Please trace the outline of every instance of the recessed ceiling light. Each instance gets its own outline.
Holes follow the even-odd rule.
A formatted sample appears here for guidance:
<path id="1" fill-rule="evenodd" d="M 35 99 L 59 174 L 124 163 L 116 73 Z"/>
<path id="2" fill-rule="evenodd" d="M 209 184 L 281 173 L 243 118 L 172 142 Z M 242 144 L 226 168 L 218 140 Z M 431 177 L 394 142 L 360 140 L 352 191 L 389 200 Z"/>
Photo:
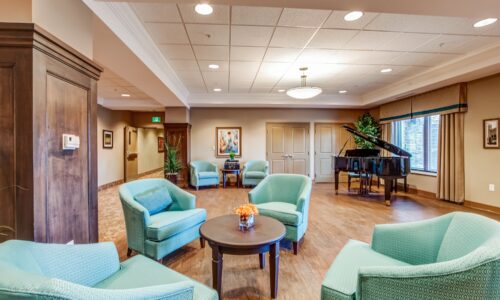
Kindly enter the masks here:
<path id="1" fill-rule="evenodd" d="M 200 3 L 195 6 L 195 10 L 198 14 L 203 15 L 208 15 L 212 14 L 213 10 L 212 6 L 206 3 Z"/>
<path id="2" fill-rule="evenodd" d="M 214 88 L 213 91 L 216 92 L 220 92 L 223 90 L 220 88 Z"/>
<path id="3" fill-rule="evenodd" d="M 340 94 L 344 94 L 348 92 L 345 90 L 341 90 L 337 92 Z"/>
<path id="4" fill-rule="evenodd" d="M 473 25 L 476 28 L 478 28 L 490 25 L 496 22 L 497 20 L 497 18 L 486 18 L 488 19 L 484 19 L 477 22 Z"/>
<path id="5" fill-rule="evenodd" d="M 217 64 L 209 64 L 208 67 L 210 69 L 219 69 L 219 65 Z"/>
<path id="6" fill-rule="evenodd" d="M 349 22 L 357 20 L 361 18 L 364 14 L 363 12 L 359 11 L 351 11 L 344 16 L 344 20 Z"/>
<path id="7" fill-rule="evenodd" d="M 278 92 L 281 93 L 285 92 L 285 89 L 279 89 Z"/>
<path id="8" fill-rule="evenodd" d="M 130 97 L 130 94 L 124 93 L 123 94 L 122 92 L 121 97 Z"/>
<path id="9" fill-rule="evenodd" d="M 382 73 L 389 73 L 393 71 L 391 68 L 386 68 L 379 71 Z"/>

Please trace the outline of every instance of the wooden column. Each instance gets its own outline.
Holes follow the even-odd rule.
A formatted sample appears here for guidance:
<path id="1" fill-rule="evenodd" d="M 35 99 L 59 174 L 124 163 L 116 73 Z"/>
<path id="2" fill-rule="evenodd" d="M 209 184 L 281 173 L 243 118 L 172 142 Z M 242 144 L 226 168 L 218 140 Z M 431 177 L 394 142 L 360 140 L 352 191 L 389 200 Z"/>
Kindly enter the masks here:
<path id="1" fill-rule="evenodd" d="M 189 184 L 189 174 L 190 152 L 190 138 L 191 124 L 187 123 L 164 123 L 164 135 L 167 143 L 171 143 L 171 141 L 179 141 L 179 148 L 178 157 L 181 161 L 183 168 L 179 174 L 178 181 L 178 185 L 181 187 L 187 187 Z M 167 153 L 165 150 L 165 160 Z"/>
<path id="2" fill-rule="evenodd" d="M 0 187 L 2 195 L 0 199 L 0 226 L 7 226 L 15 229 L 6 236 L 0 236 L 0 241 L 13 238 L 47 242 L 65 243 L 72 240 L 76 243 L 96 242 L 98 238 L 97 217 L 97 146 L 96 133 L 97 84 L 102 68 L 64 43 L 34 24 L 0 23 L 0 142 Z M 62 133 L 80 136 L 80 148 L 76 150 L 62 150 Z"/>

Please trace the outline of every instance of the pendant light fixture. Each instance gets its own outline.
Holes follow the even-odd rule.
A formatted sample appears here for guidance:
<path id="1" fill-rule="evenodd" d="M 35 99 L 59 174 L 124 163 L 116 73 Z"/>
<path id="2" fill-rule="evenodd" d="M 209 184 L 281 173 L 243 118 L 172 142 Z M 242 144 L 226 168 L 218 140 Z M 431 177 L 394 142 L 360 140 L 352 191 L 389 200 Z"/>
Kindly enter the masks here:
<path id="1" fill-rule="evenodd" d="M 289 96 L 296 99 L 309 99 L 314 97 L 322 93 L 322 89 L 319 87 L 307 86 L 306 80 L 307 76 L 305 73 L 308 69 L 307 67 L 303 67 L 299 69 L 302 73 L 301 78 L 301 86 L 299 87 L 292 88 L 287 90 L 286 93 Z"/>

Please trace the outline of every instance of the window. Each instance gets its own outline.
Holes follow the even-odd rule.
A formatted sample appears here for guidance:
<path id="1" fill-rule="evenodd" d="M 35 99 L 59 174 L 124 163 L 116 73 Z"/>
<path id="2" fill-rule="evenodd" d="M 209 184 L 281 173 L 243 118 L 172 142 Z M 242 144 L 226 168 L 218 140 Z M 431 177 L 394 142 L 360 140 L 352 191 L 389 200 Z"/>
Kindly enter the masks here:
<path id="1" fill-rule="evenodd" d="M 412 154 L 411 161 L 411 169 L 416 170 L 437 173 L 438 144 L 439 126 L 439 115 L 431 116 L 399 121 L 393 123 L 392 142 L 399 147 L 404 149 Z"/>

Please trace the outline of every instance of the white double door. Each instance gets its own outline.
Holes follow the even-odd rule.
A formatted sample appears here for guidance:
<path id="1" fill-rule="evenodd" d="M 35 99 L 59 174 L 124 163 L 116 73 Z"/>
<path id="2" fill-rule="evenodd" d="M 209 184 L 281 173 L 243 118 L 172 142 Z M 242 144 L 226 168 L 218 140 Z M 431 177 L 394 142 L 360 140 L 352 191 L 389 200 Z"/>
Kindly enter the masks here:
<path id="1" fill-rule="evenodd" d="M 279 173 L 300 174 L 309 176 L 309 123 L 268 123 L 266 126 L 267 137 L 266 135 L 266 151 L 270 169 L 270 173 Z"/>

